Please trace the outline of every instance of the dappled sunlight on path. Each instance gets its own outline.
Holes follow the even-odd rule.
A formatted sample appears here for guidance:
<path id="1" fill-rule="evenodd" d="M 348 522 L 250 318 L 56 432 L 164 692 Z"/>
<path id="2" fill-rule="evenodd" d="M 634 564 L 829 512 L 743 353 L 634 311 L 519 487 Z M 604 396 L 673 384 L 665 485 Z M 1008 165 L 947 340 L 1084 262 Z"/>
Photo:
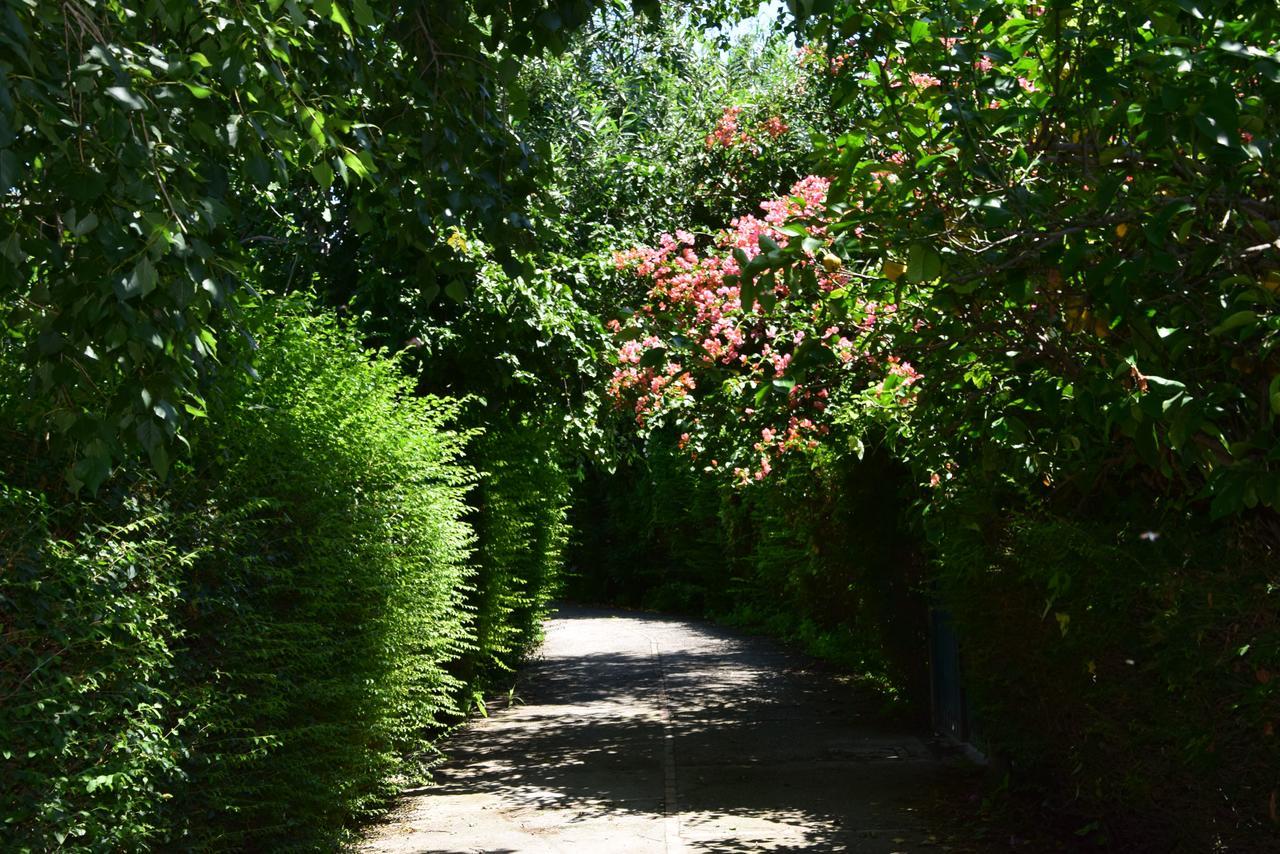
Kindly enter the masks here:
<path id="1" fill-rule="evenodd" d="M 953 771 L 914 733 L 875 720 L 878 701 L 809 668 L 809 662 L 760 639 L 746 638 L 697 622 L 625 612 L 562 608 L 551 621 L 540 657 L 520 676 L 519 703 L 472 725 L 447 745 L 449 758 L 433 786 L 409 794 L 400 808 L 371 833 L 361 849 L 370 852 L 651 852 L 844 851 L 874 853 L 950 850 L 930 834 L 929 808 Z"/>

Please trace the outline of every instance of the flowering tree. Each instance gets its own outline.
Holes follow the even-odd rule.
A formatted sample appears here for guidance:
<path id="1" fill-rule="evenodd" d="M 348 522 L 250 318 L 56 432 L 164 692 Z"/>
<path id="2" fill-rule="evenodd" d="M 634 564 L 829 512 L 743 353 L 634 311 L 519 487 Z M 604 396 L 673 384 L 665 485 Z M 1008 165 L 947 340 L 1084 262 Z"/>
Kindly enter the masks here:
<path id="1" fill-rule="evenodd" d="M 762 203 L 763 216 L 741 215 L 700 251 L 694 234 L 664 234 L 657 245 L 617 253 L 617 267 L 631 270 L 649 284 L 648 300 L 638 312 L 609 324 L 619 343 L 609 391 L 618 406 L 630 411 L 640 427 L 673 426 L 680 429 L 680 446 L 709 470 L 724 469 L 740 482 L 764 479 L 783 454 L 815 450 L 830 428 L 826 415 L 833 394 L 890 411 L 911 404 L 919 374 L 910 364 L 877 344 L 884 322 L 898 311 L 895 304 L 876 301 L 826 248 L 829 241 L 828 180 L 811 175 L 796 183 L 788 194 Z M 736 133 L 723 118 L 715 133 L 727 138 Z M 788 247 L 799 253 L 785 262 Z"/>
<path id="2" fill-rule="evenodd" d="M 989 0 L 962 14 L 943 4 L 904 2 L 873 8 L 842 4 L 801 23 L 815 45 L 798 60 L 832 85 L 847 127 L 818 149 L 828 181 L 808 180 L 702 249 L 680 234 L 624 258 L 651 282 L 650 301 L 619 329 L 636 340 L 614 385 L 643 421 L 679 422 L 692 451 L 754 478 L 766 470 L 775 448 L 804 447 L 824 426 L 858 435 L 882 426 L 924 483 L 962 472 L 1033 494 L 1070 484 L 1084 492 L 1101 477 L 1131 470 L 1149 486 L 1191 502 L 1210 497 L 1217 515 L 1280 502 L 1275 421 L 1280 414 L 1280 252 L 1274 131 L 1280 94 L 1280 21 L 1256 4 L 1221 2 L 1216 17 L 1146 2 L 1099 10 L 1085 4 Z M 759 135 L 728 110 L 708 135 L 709 145 L 738 149 Z M 683 391 L 638 394 L 647 370 L 674 364 Z M 751 462 L 728 447 L 728 435 L 750 435 Z"/>

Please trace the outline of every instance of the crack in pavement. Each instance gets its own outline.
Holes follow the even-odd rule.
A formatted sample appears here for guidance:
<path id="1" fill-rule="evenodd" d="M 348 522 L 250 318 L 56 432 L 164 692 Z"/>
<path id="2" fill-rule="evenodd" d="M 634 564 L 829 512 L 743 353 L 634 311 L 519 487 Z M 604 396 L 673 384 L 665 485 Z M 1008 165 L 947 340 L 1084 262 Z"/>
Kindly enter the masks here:
<path id="1" fill-rule="evenodd" d="M 663 726 L 664 804 L 664 829 L 665 849 L 668 854 L 683 854 L 684 849 L 680 835 L 678 798 L 672 715 L 667 690 L 666 674 L 658 640 L 651 639 L 651 653 L 656 661 L 660 683 L 659 704 Z"/>

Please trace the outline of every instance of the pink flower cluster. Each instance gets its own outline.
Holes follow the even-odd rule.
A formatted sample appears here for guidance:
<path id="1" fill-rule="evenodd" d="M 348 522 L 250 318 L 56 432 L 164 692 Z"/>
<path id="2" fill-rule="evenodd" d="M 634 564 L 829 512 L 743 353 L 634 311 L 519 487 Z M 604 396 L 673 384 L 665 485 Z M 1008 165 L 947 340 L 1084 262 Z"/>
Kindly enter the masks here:
<path id="1" fill-rule="evenodd" d="M 717 144 L 725 148 L 731 148 L 738 144 L 750 142 L 751 137 L 739 128 L 739 121 L 743 108 L 738 106 L 731 106 L 726 108 L 718 120 L 715 128 L 705 139 L 706 149 L 713 149 Z"/>
<path id="2" fill-rule="evenodd" d="M 683 398 L 696 389 L 696 382 L 691 374 L 677 362 L 669 362 L 661 372 L 651 368 L 641 368 L 633 363 L 624 362 L 614 372 L 608 388 L 609 395 L 619 402 L 630 393 L 634 395 L 633 407 L 637 424 L 643 426 L 652 414 L 671 401 Z M 635 356 L 635 362 L 639 362 L 639 356 Z"/>
<path id="3" fill-rule="evenodd" d="M 776 139 L 786 134 L 789 130 L 789 125 L 779 116 L 772 116 L 762 123 L 761 128 L 770 138 Z"/>
<path id="4" fill-rule="evenodd" d="M 727 149 L 745 145 L 755 154 L 760 154 L 760 147 L 757 143 L 757 138 L 742 128 L 742 119 L 744 108 L 740 106 L 731 106 L 724 109 L 711 133 L 705 137 L 705 147 L 709 150 L 719 147 Z M 774 115 L 761 122 L 757 131 L 773 141 L 789 132 L 790 127 L 782 117 Z"/>
<path id="5" fill-rule="evenodd" d="M 761 203 L 759 213 L 740 216 L 708 246 L 699 247 L 693 235 L 681 231 L 660 236 L 656 246 L 635 248 L 614 254 L 618 269 L 630 269 L 649 283 L 648 302 L 625 322 L 612 321 L 608 327 L 623 339 L 617 344 L 615 369 L 608 390 L 617 407 L 631 409 L 642 426 L 663 408 L 675 404 L 699 406 L 701 402 L 686 400 L 700 386 L 694 377 L 710 373 L 704 397 L 715 394 L 729 374 L 751 389 L 767 389 L 768 408 L 743 407 L 737 416 L 760 432 L 750 444 L 751 464 L 737 466 L 736 476 L 743 482 L 765 478 L 781 454 L 814 449 L 829 427 L 823 422 L 832 383 L 841 381 L 839 374 L 861 374 L 873 386 L 878 378 L 899 377 L 898 386 L 911 386 L 921 378 L 911 365 L 894 357 L 879 362 L 866 351 L 866 341 L 876 324 L 896 313 L 897 306 L 856 299 L 846 317 L 836 322 L 826 321 L 824 295 L 838 288 L 847 291 L 854 279 L 839 265 L 827 265 L 808 252 L 790 264 L 807 269 L 805 274 L 773 277 L 771 299 L 743 306 L 741 286 L 742 264 L 760 256 L 762 239 L 785 248 L 792 238 L 781 228 L 799 221 L 809 237 L 824 241 L 828 238 L 826 203 L 830 180 L 810 175 L 794 184 L 787 194 Z M 793 366 L 802 350 L 812 351 L 825 348 L 834 359 L 819 360 L 825 367 L 792 376 Z M 665 364 L 665 371 L 640 365 Z M 689 446 L 693 439 L 682 436 L 682 445 Z M 662 349 L 660 358 L 645 355 Z M 907 400 L 900 391 L 894 399 Z"/>
<path id="6" fill-rule="evenodd" d="M 888 374 L 902 378 L 902 386 L 910 386 L 916 383 L 923 376 L 908 362 L 902 361 L 896 356 L 890 356 L 886 358 Z"/>
<path id="7" fill-rule="evenodd" d="M 826 51 L 806 45 L 799 48 L 797 53 L 799 64 L 803 67 L 815 67 L 829 75 L 835 76 L 841 73 L 845 66 L 853 57 L 848 53 L 838 53 L 827 58 Z"/>

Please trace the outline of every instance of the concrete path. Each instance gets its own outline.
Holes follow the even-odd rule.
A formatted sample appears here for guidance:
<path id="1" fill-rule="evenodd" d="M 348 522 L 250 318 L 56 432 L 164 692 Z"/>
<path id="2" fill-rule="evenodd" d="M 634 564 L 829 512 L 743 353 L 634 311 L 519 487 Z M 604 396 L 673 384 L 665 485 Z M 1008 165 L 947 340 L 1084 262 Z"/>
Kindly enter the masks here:
<path id="1" fill-rule="evenodd" d="M 516 705 L 476 722 L 446 744 L 449 760 L 437 773 L 437 785 L 408 794 L 402 806 L 371 832 L 359 850 L 370 852 L 606 852 L 610 854 L 654 854 L 658 852 L 843 851 L 876 854 L 975 850 L 948 843 L 930 822 L 931 806 L 953 781 L 954 771 L 916 735 L 874 723 L 869 700 L 812 668 L 810 662 L 768 643 L 695 622 L 638 613 L 562 608 L 550 623 L 541 656 L 522 673 Z"/>

